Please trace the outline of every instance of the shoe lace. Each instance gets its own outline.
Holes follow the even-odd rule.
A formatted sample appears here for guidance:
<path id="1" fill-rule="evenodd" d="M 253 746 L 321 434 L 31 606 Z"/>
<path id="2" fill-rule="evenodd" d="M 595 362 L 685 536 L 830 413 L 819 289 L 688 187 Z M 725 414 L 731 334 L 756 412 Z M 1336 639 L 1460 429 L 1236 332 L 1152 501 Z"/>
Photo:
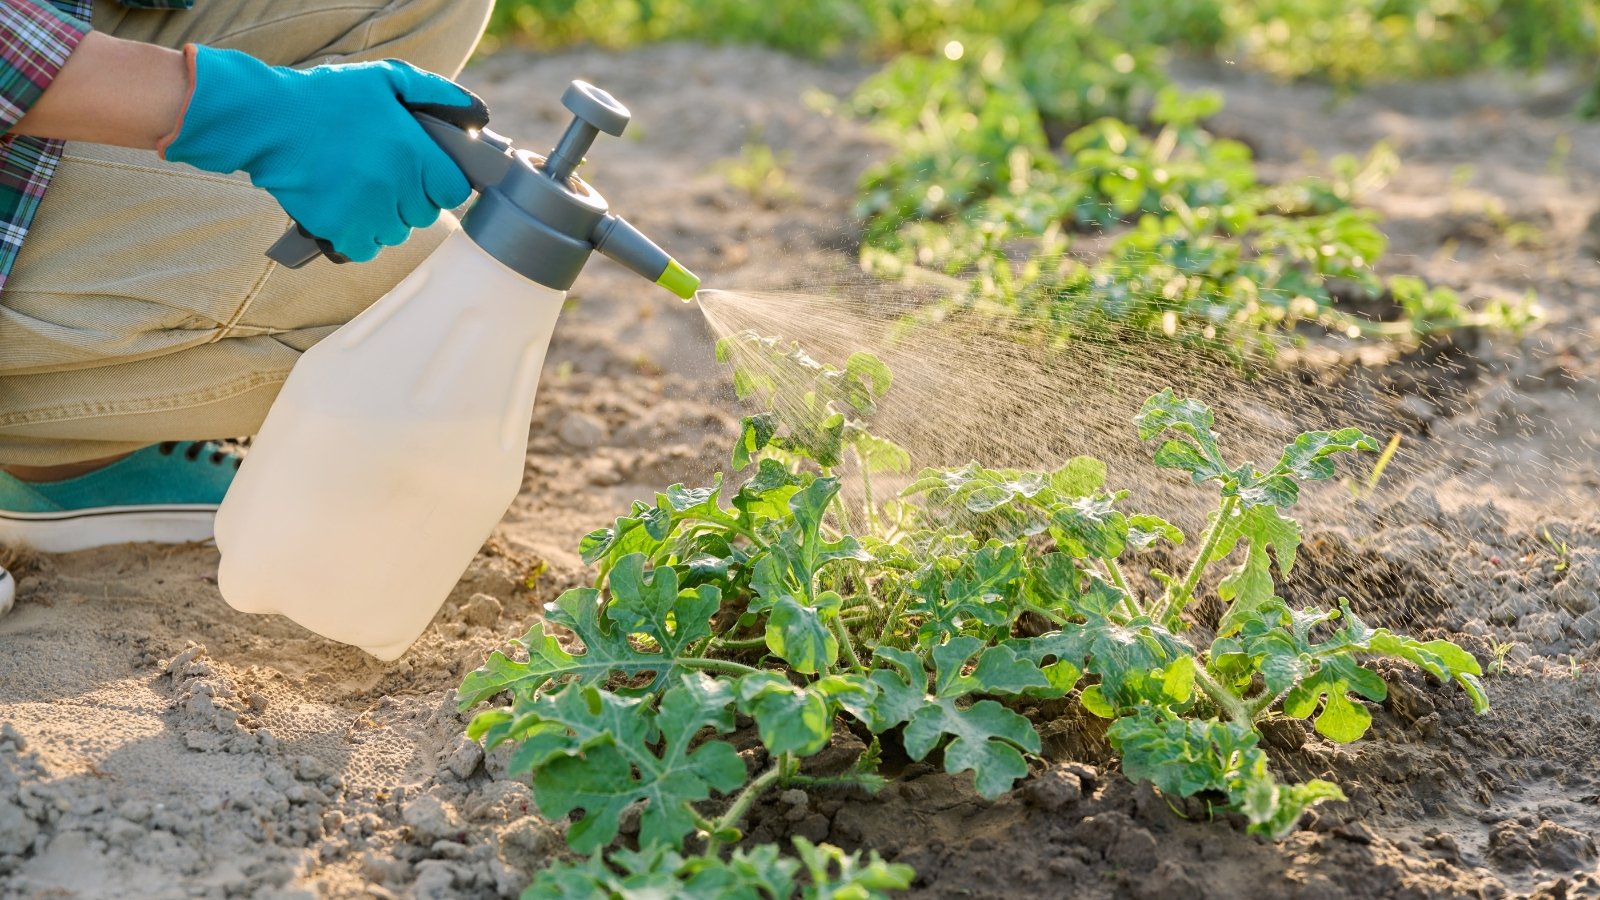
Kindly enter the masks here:
<path id="1" fill-rule="evenodd" d="M 242 457 L 229 451 L 213 441 L 190 441 L 182 454 L 185 459 L 192 462 L 198 461 L 202 454 L 209 453 L 209 462 L 214 465 L 222 465 L 230 461 L 236 471 L 242 463 Z M 158 444 L 158 452 L 164 455 L 170 455 L 186 442 L 170 441 Z"/>

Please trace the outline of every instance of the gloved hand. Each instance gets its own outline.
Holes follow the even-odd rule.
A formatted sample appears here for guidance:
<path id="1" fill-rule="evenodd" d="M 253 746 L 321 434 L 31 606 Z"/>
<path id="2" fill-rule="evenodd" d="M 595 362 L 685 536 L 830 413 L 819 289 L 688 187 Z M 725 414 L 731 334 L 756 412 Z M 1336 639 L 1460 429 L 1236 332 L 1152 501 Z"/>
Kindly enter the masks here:
<path id="1" fill-rule="evenodd" d="M 456 207 L 468 199 L 472 188 L 455 163 L 437 146 L 408 111 L 407 106 L 482 108 L 481 100 L 449 80 L 394 60 L 296 70 L 268 65 L 242 52 L 190 46 L 195 88 L 173 134 L 159 147 L 164 158 L 222 174 L 243 170 L 255 185 L 269 192 L 302 227 L 354 262 L 371 260 L 383 247 L 401 244 L 413 229 L 433 225 L 442 210 Z"/>

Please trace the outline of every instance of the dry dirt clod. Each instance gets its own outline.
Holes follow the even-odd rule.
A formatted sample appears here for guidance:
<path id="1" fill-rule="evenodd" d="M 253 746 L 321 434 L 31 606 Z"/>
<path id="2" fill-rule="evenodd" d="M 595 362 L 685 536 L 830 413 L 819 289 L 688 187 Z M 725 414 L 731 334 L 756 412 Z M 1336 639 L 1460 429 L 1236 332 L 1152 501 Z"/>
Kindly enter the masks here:
<path id="1" fill-rule="evenodd" d="M 472 595 L 468 600 L 463 610 L 463 618 L 468 625 L 479 627 L 494 627 L 499 623 L 503 610 L 499 599 L 489 594 L 479 592 Z"/>
<path id="2" fill-rule="evenodd" d="M 1030 805 L 1035 806 L 1046 812 L 1057 812 L 1078 802 L 1083 798 L 1084 786 L 1079 774 L 1064 766 L 1056 766 L 1031 778 L 1023 783 L 1023 797 Z"/>
<path id="3" fill-rule="evenodd" d="M 421 843 L 430 843 L 437 840 L 458 837 L 462 831 L 462 824 L 454 808 L 450 805 L 431 795 L 423 795 L 406 803 L 402 809 L 401 818 Z"/>
<path id="4" fill-rule="evenodd" d="M 588 449 L 600 446 L 607 441 L 608 431 L 604 423 L 598 417 L 579 411 L 571 411 L 566 414 L 557 431 L 562 440 L 574 448 Z"/>

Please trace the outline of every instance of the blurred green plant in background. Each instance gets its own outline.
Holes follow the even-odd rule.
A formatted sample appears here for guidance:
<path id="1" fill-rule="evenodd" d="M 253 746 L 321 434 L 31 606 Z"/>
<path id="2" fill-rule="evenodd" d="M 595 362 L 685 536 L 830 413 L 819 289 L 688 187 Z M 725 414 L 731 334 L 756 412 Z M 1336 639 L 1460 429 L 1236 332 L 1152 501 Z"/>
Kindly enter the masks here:
<path id="1" fill-rule="evenodd" d="M 755 43 L 813 56 L 849 51 L 877 58 L 900 52 L 931 52 L 954 40 L 996 36 L 1015 49 L 1028 42 L 1050 43 L 1062 65 L 1074 65 L 1085 27 L 1093 29 L 1096 39 L 1126 48 L 1161 47 L 1199 53 L 1215 53 L 1285 77 L 1320 77 L 1344 85 L 1377 79 L 1429 77 L 1500 65 L 1533 69 L 1560 58 L 1583 59 L 1600 51 L 1600 5 L 1591 0 L 1120 0 L 772 0 L 500 0 L 491 23 L 492 39 L 550 48 L 586 43 L 615 49 L 653 41 L 684 39 L 722 43 Z"/>
<path id="2" fill-rule="evenodd" d="M 1361 193 L 1382 187 L 1399 163 L 1382 144 L 1364 159 L 1336 158 L 1325 175 L 1285 184 L 1262 183 L 1248 146 L 1214 135 L 1202 124 L 1222 108 L 1220 96 L 1179 92 L 1168 82 L 1167 65 L 1174 55 L 1217 57 L 1288 79 L 1320 79 L 1346 92 L 1372 81 L 1448 76 L 1480 68 L 1535 70 L 1558 59 L 1591 65 L 1600 54 L 1600 4 L 1593 0 L 765 0 L 501 0 L 493 16 L 491 39 L 544 48 L 586 43 L 612 49 L 665 40 L 757 44 L 808 56 L 848 56 L 885 63 L 836 109 L 872 123 L 893 148 L 889 158 L 865 173 L 858 193 L 863 268 L 885 276 L 930 281 L 946 288 L 950 306 L 1024 317 L 1056 341 L 1115 324 L 1221 349 L 1239 359 L 1266 352 L 1305 322 L 1348 335 L 1405 339 L 1457 328 L 1522 329 L 1538 316 L 1532 298 L 1469 298 L 1413 278 L 1382 280 L 1374 271 L 1388 244 L 1377 215 L 1356 205 Z M 787 187 L 781 159 L 763 146 L 724 166 L 730 180 L 775 203 Z M 1105 236 L 1088 261 L 1068 255 L 1079 232 Z M 1600 82 L 1578 111 L 1600 116 Z"/>

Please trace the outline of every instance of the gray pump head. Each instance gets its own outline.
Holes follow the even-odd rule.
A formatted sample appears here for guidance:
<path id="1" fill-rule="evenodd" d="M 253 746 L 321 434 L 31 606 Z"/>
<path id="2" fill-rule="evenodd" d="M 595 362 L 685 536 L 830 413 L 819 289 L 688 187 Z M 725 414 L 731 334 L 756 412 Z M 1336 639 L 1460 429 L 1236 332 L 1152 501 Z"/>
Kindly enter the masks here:
<path id="1" fill-rule="evenodd" d="M 462 127 L 432 115 L 438 108 L 413 113 L 425 129 L 458 165 L 479 195 L 463 219 L 463 229 L 487 254 L 536 283 L 558 290 L 567 290 L 595 250 L 685 299 L 691 299 L 700 281 L 624 219 L 609 213 L 605 198 L 573 173 L 600 132 L 620 136 L 630 119 L 629 111 L 606 92 L 583 81 L 573 81 L 561 99 L 575 117 L 547 158 L 513 148 L 509 140 L 485 128 Z M 324 250 L 302 230 L 291 230 L 267 252 L 273 259 L 296 269 Z"/>

